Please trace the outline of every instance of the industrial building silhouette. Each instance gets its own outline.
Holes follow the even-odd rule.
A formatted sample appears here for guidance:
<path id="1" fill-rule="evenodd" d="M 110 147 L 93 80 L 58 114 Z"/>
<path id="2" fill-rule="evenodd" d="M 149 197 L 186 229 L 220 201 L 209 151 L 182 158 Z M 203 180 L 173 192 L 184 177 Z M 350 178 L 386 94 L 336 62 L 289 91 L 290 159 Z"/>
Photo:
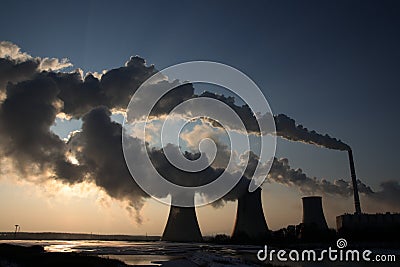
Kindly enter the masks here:
<path id="1" fill-rule="evenodd" d="M 302 223 L 305 225 L 312 225 L 316 228 L 320 230 L 324 230 L 328 229 L 328 227 L 324 214 L 322 206 L 322 197 L 318 196 L 307 196 L 309 197 L 304 197 L 302 198 L 303 206 L 303 216 Z"/>
<path id="2" fill-rule="evenodd" d="M 396 213 L 392 214 L 388 212 L 386 213 L 367 214 L 362 212 L 358 192 L 358 184 L 356 176 L 352 150 L 348 150 L 348 154 L 353 190 L 355 210 L 354 214 L 343 214 L 336 217 L 336 223 L 338 234 L 342 236 L 346 236 L 356 240 L 381 240 L 392 241 L 400 239 L 400 214 Z"/>
<path id="3" fill-rule="evenodd" d="M 368 214 L 362 213 L 358 192 L 357 182 L 352 151 L 349 149 L 348 154 L 353 191 L 354 203 L 355 210 L 354 214 L 344 214 L 336 217 L 337 227 L 337 231 L 339 235 L 354 235 L 360 232 L 360 236 L 369 236 L 364 234 L 367 231 L 375 233 L 378 238 L 383 234 L 389 237 L 388 228 L 392 232 L 396 232 L 396 238 L 400 238 L 399 230 L 400 228 L 400 214 Z M 267 240 L 271 233 L 267 225 L 263 210 L 261 195 L 262 190 L 259 188 L 253 192 L 244 191 L 237 199 L 237 210 L 235 223 L 231 238 L 234 242 Z M 203 241 L 197 218 L 195 207 L 179 207 L 171 204 L 168 220 L 161 239 L 165 241 L 186 242 L 199 242 Z M 297 237 L 302 240 L 315 241 L 327 239 L 332 237 L 332 231 L 336 232 L 328 227 L 324 214 L 321 196 L 302 196 L 303 214 L 302 222 L 297 226 L 293 226 L 289 230 L 299 229 L 299 234 Z"/>
<path id="4" fill-rule="evenodd" d="M 199 242 L 203 241 L 202 236 L 197 219 L 195 207 L 180 207 L 171 205 L 168 219 L 162 238 L 163 241 L 186 242 Z"/>
<path id="5" fill-rule="evenodd" d="M 264 238 L 268 235 L 269 231 L 264 214 L 262 206 L 261 193 L 261 188 L 259 188 L 253 192 L 246 192 L 238 198 L 236 221 L 232 235 L 232 240 L 254 240 Z M 162 241 L 187 242 L 199 242 L 203 240 L 197 219 L 195 207 L 179 207 L 171 204 L 168 218 L 162 237 Z"/>
<path id="6" fill-rule="evenodd" d="M 268 235 L 269 231 L 263 211 L 262 205 L 261 194 L 261 189 L 259 188 L 253 192 L 247 192 L 238 198 L 237 211 L 236 219 L 234 229 L 232 235 L 232 239 L 239 241 L 252 240 L 263 239 Z"/>

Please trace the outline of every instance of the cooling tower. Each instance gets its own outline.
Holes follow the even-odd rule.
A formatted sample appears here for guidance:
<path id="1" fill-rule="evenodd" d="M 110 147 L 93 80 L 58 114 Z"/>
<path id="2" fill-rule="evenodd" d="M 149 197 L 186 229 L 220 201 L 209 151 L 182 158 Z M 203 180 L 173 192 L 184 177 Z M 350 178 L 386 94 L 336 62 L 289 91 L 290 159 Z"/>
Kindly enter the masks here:
<path id="1" fill-rule="evenodd" d="M 351 176 L 352 180 L 353 192 L 355 209 L 355 213 L 358 214 L 362 214 L 361 209 L 359 197 L 358 190 L 356 175 L 355 170 L 353 157 L 352 152 L 352 150 L 348 150 L 348 154 L 350 166 Z"/>
<path id="2" fill-rule="evenodd" d="M 233 233 L 232 234 L 232 239 L 239 240 L 247 239 L 254 240 L 262 239 L 266 237 L 269 231 L 264 215 L 262 206 L 261 195 L 261 190 L 259 187 L 257 190 L 251 193 L 247 192 L 245 194 L 238 198 L 238 202 L 236 220 Z"/>
<path id="3" fill-rule="evenodd" d="M 312 225 L 316 227 L 320 230 L 324 230 L 328 229 L 328 228 L 323 211 L 322 204 L 322 197 L 318 196 L 311 196 L 307 197 L 303 197 L 302 199 L 303 205 L 303 224 L 306 225 Z"/>
<path id="4" fill-rule="evenodd" d="M 168 220 L 162 236 L 162 241 L 187 242 L 199 242 L 203 241 L 196 215 L 195 207 L 180 207 L 171 205 Z"/>

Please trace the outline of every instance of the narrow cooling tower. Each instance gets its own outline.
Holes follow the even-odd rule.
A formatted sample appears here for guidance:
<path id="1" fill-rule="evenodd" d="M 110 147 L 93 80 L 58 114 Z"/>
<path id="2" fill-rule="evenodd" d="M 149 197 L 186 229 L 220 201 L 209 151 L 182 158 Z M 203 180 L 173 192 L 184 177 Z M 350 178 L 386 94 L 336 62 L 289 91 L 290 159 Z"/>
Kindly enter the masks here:
<path id="1" fill-rule="evenodd" d="M 251 193 L 247 192 L 245 194 L 238 198 L 238 202 L 236 220 L 233 233 L 232 234 L 232 239 L 239 240 L 248 239 L 252 240 L 262 239 L 266 237 L 269 232 L 267 224 L 264 215 L 262 206 L 261 195 L 261 190 L 259 187 L 257 190 Z"/>
<path id="2" fill-rule="evenodd" d="M 195 207 L 181 207 L 175 206 L 171 204 L 170 211 L 167 223 L 162 236 L 162 241 L 187 242 L 198 242 L 203 241 L 196 215 Z"/>
<path id="3" fill-rule="evenodd" d="M 308 197 L 304 197 L 302 198 L 303 206 L 303 224 L 306 225 L 313 225 L 319 229 L 324 230 L 328 229 L 328 228 L 323 211 L 322 204 L 322 197 L 318 196 L 310 196 Z"/>

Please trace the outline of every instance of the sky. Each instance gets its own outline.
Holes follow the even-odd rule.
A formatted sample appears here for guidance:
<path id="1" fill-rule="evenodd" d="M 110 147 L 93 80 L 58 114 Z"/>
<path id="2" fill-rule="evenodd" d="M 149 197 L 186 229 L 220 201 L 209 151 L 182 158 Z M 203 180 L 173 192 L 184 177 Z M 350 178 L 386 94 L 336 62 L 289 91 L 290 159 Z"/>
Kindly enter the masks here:
<path id="1" fill-rule="evenodd" d="M 85 72 L 100 72 L 123 66 L 131 56 L 138 55 L 159 70 L 178 63 L 195 60 L 209 60 L 224 63 L 239 69 L 255 81 L 268 100 L 274 114 L 285 113 L 309 129 L 338 138 L 352 147 L 356 165 L 357 177 L 379 192 L 381 183 L 388 180 L 400 181 L 397 164 L 400 145 L 398 117 L 400 54 L 400 4 L 395 1 L 248 1 L 199 1 L 195 2 L 173 1 L 68 1 L 61 3 L 46 1 L 4 1 L 0 4 L 5 12 L 0 18 L 0 40 L 10 41 L 32 56 L 43 57 L 68 58 L 73 65 L 70 69 L 80 68 Z M 142 224 L 136 223 L 123 204 L 110 198 L 89 185 L 65 186 L 55 185 L 44 187 L 2 176 L 0 180 L 0 212 L 7 215 L 0 220 L 0 231 L 10 231 L 17 222 L 23 231 L 56 231 L 142 234 L 161 234 L 167 218 L 168 207 L 152 200 L 147 201 L 141 212 Z M 350 179 L 346 152 L 278 139 L 277 157 L 289 158 L 292 168 L 301 168 L 308 176 L 328 179 Z M 276 229 L 301 222 L 301 193 L 294 188 L 276 184 L 266 184 L 263 190 L 263 205 L 269 227 Z M 203 207 L 197 210 L 202 233 L 232 232 L 236 203 L 229 203 L 222 208 Z M 353 211 L 352 198 L 340 199 L 336 196 L 326 196 L 323 201 L 328 224 L 335 227 L 335 215 Z M 68 132 L 80 127 L 80 123 L 60 122 L 52 129 L 62 137 L 66 137 Z M 365 199 L 366 212 L 385 212 L 379 204 Z M 221 221 L 214 222 L 215 214 L 222 214 Z M 400 211 L 398 206 L 387 211 Z"/>

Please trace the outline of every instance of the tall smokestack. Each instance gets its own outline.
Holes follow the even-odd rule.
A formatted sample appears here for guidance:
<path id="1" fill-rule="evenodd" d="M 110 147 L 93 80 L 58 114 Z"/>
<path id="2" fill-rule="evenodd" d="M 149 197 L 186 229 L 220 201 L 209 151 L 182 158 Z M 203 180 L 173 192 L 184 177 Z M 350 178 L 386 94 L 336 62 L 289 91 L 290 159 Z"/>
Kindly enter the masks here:
<path id="1" fill-rule="evenodd" d="M 328 229 L 328 227 L 325 218 L 322 206 L 322 197 L 318 196 L 310 196 L 308 197 L 304 197 L 302 198 L 303 206 L 303 224 L 306 225 L 314 225 L 320 230 L 324 230 Z"/>
<path id="2" fill-rule="evenodd" d="M 355 170 L 353 157 L 351 148 L 349 151 L 348 149 L 348 155 L 349 159 L 351 176 L 352 180 L 353 191 L 354 199 L 355 210 L 355 214 L 361 214 L 361 209 L 358 191 L 358 187 L 357 182 Z"/>
<path id="3" fill-rule="evenodd" d="M 261 190 L 259 187 L 257 190 L 251 193 L 247 192 L 238 198 L 237 214 L 236 219 L 234 230 L 232 234 L 232 239 L 240 240 L 247 239 L 253 240 L 262 239 L 266 237 L 269 231 L 264 215 L 262 206 L 261 195 Z"/>
<path id="4" fill-rule="evenodd" d="M 172 200 L 168 220 L 163 233 L 162 238 L 163 241 L 186 242 L 200 242 L 203 240 L 197 219 L 195 207 L 184 207 L 174 206 Z"/>

